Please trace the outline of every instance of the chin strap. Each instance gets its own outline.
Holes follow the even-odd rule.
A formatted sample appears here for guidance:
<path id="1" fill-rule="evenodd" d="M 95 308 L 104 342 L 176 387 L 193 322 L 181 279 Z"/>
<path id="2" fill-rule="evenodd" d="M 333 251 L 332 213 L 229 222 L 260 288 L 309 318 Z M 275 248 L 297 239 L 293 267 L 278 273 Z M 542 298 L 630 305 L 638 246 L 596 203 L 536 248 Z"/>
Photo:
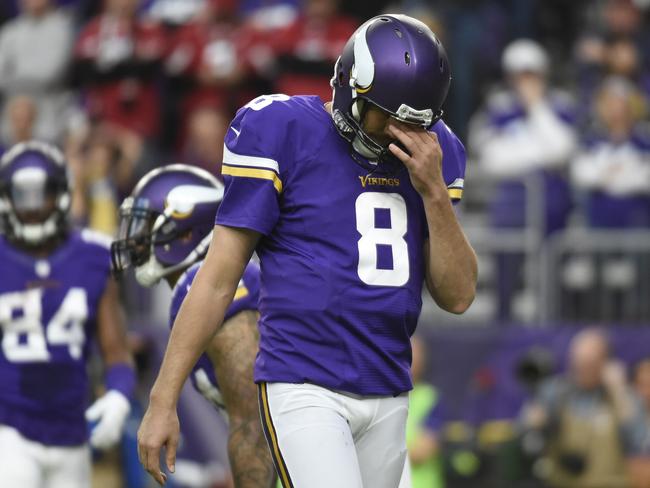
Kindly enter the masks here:
<path id="1" fill-rule="evenodd" d="M 23 224 L 15 215 L 10 214 L 9 218 L 12 231 L 16 239 L 23 241 L 30 245 L 37 245 L 55 236 L 58 231 L 57 223 L 58 219 L 57 215 L 53 214 L 44 222 L 39 224 Z"/>
<path id="2" fill-rule="evenodd" d="M 12 207 L 11 203 L 4 199 L 0 200 L 0 214 L 4 214 L 6 219 L 5 222 L 11 230 L 11 233 L 16 240 L 21 241 L 30 246 L 37 246 L 56 236 L 65 224 L 65 221 L 70 204 L 70 197 L 68 193 L 64 193 L 59 197 L 56 205 L 57 207 L 45 221 L 37 224 L 26 224 L 19 219 Z"/>
<path id="3" fill-rule="evenodd" d="M 149 260 L 143 265 L 135 268 L 135 277 L 139 284 L 145 287 L 150 287 L 156 284 L 163 278 L 175 272 L 185 269 L 201 259 L 206 253 L 212 238 L 212 230 L 188 255 L 185 259 L 175 265 L 169 267 L 165 267 L 156 259 L 155 255 L 154 244 L 152 242 Z"/>

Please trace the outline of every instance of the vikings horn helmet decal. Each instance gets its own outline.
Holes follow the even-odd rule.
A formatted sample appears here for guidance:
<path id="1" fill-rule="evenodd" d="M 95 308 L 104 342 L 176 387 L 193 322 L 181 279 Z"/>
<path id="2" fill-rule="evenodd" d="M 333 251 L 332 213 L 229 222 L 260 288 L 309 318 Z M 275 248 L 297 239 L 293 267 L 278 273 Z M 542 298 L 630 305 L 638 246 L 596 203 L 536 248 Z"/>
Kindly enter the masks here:
<path id="1" fill-rule="evenodd" d="M 215 216 L 224 193 L 223 184 L 205 170 L 182 164 L 174 164 L 152 170 L 141 179 L 129 197 L 125 199 L 120 209 L 120 231 L 118 239 L 111 248 L 113 270 L 117 275 L 131 267 L 135 268 L 136 279 L 144 286 L 152 286 L 165 276 L 184 269 L 205 256 L 211 239 Z"/>

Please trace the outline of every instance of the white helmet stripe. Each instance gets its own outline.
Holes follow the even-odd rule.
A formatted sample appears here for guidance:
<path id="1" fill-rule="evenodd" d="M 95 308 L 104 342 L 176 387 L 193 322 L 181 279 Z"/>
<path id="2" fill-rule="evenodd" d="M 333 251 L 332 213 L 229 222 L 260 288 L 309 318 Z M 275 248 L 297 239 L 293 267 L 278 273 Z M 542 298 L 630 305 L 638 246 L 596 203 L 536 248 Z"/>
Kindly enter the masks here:
<path id="1" fill-rule="evenodd" d="M 351 79 L 351 83 L 362 89 L 370 87 L 374 79 L 374 62 L 367 42 L 366 35 L 368 28 L 372 25 L 372 21 L 365 23 L 360 27 L 355 35 L 354 44 L 354 64 Z"/>

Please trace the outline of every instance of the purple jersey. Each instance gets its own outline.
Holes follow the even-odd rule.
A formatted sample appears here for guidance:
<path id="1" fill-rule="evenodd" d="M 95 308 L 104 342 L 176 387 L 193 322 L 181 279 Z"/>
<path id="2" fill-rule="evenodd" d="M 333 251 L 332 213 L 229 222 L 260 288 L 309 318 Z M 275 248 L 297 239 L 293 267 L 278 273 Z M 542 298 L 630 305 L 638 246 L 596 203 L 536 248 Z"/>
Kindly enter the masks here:
<path id="1" fill-rule="evenodd" d="M 349 145 L 337 132 L 319 97 L 274 95 L 257 98 L 237 113 L 226 136 L 224 154 L 225 195 L 216 220 L 217 224 L 252 229 L 264 235 L 256 249 L 261 261 L 260 328 L 260 347 L 255 370 L 255 381 L 308 383 L 364 395 L 396 394 L 410 389 L 410 342 L 420 311 L 424 269 L 423 250 L 428 231 L 422 200 L 413 187 L 405 167 L 391 175 L 372 175 L 352 158 Z M 463 146 L 442 120 L 434 126 L 444 153 L 443 172 L 452 199 L 462 195 L 465 159 Z"/>
<path id="2" fill-rule="evenodd" d="M 49 257 L 35 258 L 11 246 L 7 241 L 0 237 L 0 259 L 2 263 L 2 275 L 0 281 L 0 324 L 2 328 L 2 346 L 0 354 L 0 424 L 15 427 L 24 437 L 48 445 L 67 446 L 83 444 L 87 439 L 87 429 L 84 413 L 87 403 L 87 383 L 86 362 L 96 325 L 97 310 L 110 273 L 109 239 L 87 230 L 73 232 Z"/>
<path id="3" fill-rule="evenodd" d="M 224 322 L 233 317 L 241 311 L 258 309 L 260 282 L 260 269 L 256 263 L 250 262 L 247 266 L 235 294 L 233 301 L 225 312 Z M 195 388 L 219 408 L 224 408 L 223 402 L 218 391 L 218 384 L 211 361 L 206 354 L 202 354 L 193 369 L 191 379 Z M 172 327 L 182 303 L 202 263 L 198 262 L 185 271 L 176 284 L 173 290 L 170 312 L 170 328 Z"/>

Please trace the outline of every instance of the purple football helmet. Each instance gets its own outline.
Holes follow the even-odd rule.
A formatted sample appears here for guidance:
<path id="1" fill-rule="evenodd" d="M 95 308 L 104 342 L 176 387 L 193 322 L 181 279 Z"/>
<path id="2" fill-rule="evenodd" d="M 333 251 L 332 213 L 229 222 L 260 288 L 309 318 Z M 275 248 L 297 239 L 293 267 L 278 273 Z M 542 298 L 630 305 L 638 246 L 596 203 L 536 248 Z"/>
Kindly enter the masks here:
<path id="1" fill-rule="evenodd" d="M 359 27 L 346 44 L 336 63 L 331 83 L 333 90 L 332 116 L 339 133 L 350 142 L 357 153 L 371 161 L 382 162 L 392 162 L 396 160 L 387 148 L 377 143 L 364 132 L 362 124 L 369 103 L 381 108 L 397 119 L 406 123 L 416 124 L 428 129 L 442 117 L 441 107 L 447 95 L 451 78 L 449 65 L 445 49 L 430 29 L 422 22 L 404 15 L 380 15 L 369 20 Z"/>
<path id="2" fill-rule="evenodd" d="M 9 240 L 16 242 L 23 246 L 36 247 L 62 238 L 68 230 L 68 216 L 71 201 L 69 179 L 64 156 L 55 146 L 39 141 L 30 141 L 16 144 L 6 152 L 0 160 L 0 227 Z"/>
<path id="3" fill-rule="evenodd" d="M 211 239 L 216 213 L 224 193 L 223 184 L 205 170 L 182 164 L 173 164 L 150 171 L 138 183 L 130 196 L 126 198 L 120 208 L 120 226 L 119 237 L 111 246 L 113 271 L 118 274 L 134 266 L 136 278 L 142 286 L 152 286 L 162 278 L 174 272 L 183 270 L 204 257 Z"/>

